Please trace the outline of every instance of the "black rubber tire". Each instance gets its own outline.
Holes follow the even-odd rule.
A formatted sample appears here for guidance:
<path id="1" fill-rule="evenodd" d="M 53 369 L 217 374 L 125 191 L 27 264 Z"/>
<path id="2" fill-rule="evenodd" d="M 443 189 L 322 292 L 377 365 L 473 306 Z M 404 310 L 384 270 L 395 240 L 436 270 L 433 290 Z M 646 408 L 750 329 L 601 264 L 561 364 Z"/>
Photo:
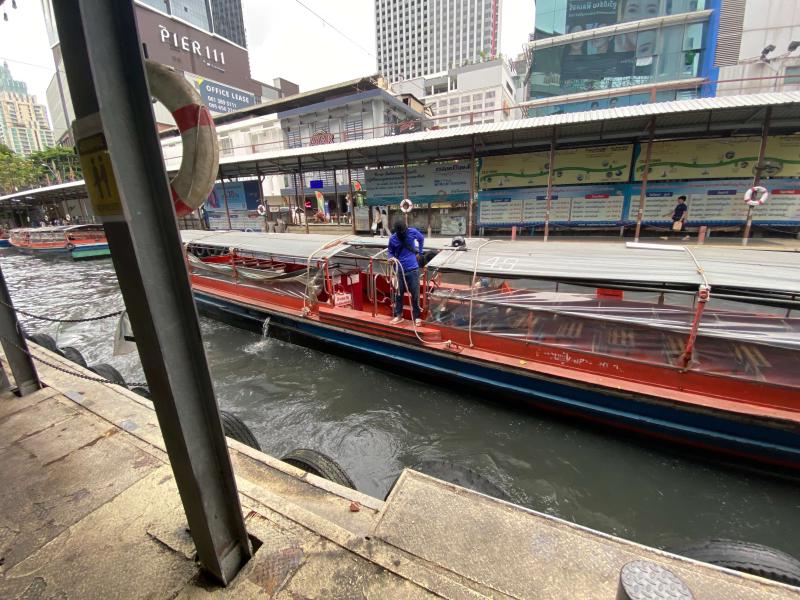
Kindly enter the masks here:
<path id="1" fill-rule="evenodd" d="M 672 550 L 673 553 L 704 562 L 795 586 L 800 587 L 800 561 L 790 555 L 779 550 L 755 543 L 724 539 L 711 539 L 676 550 Z"/>
<path id="2" fill-rule="evenodd" d="M 56 353 L 61 354 L 53 337 L 47 334 L 43 333 L 34 333 L 27 336 L 30 341 L 46 349 Z"/>
<path id="3" fill-rule="evenodd" d="M 467 468 L 449 461 L 439 460 L 427 460 L 418 463 L 411 467 L 412 469 L 462 487 L 502 500 L 511 502 L 511 499 L 505 491 L 485 477 Z"/>
<path id="4" fill-rule="evenodd" d="M 72 362 L 86 368 L 88 365 L 83 356 L 76 348 L 67 346 L 60 349 L 60 353 L 66 358 Z"/>
<path id="5" fill-rule="evenodd" d="M 89 365 L 88 369 L 99 375 L 101 377 L 113 383 L 121 385 L 125 385 L 124 377 L 112 366 L 104 363 L 99 363 L 94 365 Z"/>
<path id="6" fill-rule="evenodd" d="M 142 386 L 136 386 L 131 388 L 130 387 L 130 391 L 145 398 L 149 400 L 151 399 L 151 395 L 148 387 Z"/>
<path id="7" fill-rule="evenodd" d="M 320 452 L 310 449 L 300 448 L 292 451 L 285 455 L 281 460 L 291 465 L 318 476 L 333 482 L 352 489 L 357 489 L 353 482 L 341 466 L 332 458 Z"/>
<path id="8" fill-rule="evenodd" d="M 245 423 L 234 414 L 226 411 L 221 410 L 220 413 L 224 432 L 226 436 L 236 440 L 254 449 L 261 451 L 261 448 L 257 440 Z"/>

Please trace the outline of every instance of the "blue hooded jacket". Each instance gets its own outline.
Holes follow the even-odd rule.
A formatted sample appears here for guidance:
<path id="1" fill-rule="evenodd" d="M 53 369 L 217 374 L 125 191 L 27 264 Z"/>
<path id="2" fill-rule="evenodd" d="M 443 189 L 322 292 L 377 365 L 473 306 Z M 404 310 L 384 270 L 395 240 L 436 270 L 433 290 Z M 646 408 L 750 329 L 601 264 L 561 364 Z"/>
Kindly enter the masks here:
<path id="1" fill-rule="evenodd" d="M 406 234 L 405 243 L 394 234 L 390 235 L 388 246 L 388 256 L 399 260 L 405 272 L 416 270 L 419 266 L 416 257 L 417 253 L 421 254 L 423 251 L 424 237 L 422 233 L 415 228 L 409 227 Z M 416 250 L 413 253 L 411 249 Z"/>

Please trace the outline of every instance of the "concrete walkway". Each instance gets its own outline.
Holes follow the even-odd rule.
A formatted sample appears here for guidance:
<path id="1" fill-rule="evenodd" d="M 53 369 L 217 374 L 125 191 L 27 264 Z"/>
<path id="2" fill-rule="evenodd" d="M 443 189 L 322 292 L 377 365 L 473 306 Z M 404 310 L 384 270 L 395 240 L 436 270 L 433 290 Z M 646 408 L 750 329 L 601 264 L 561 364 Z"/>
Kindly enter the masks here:
<path id="1" fill-rule="evenodd" d="M 226 590 L 213 585 L 200 571 L 155 416 L 149 402 L 117 386 L 86 381 L 39 364 L 40 374 L 49 387 L 21 399 L 6 392 L 0 403 L 0 598 L 27 599 L 264 597 L 294 600 L 316 598 L 514 598 L 615 599 L 621 567 L 630 561 L 644 558 L 669 568 L 690 587 L 696 599 L 742 600 L 800 598 L 800 590 L 676 557 L 517 507 L 407 470 L 384 502 L 315 477 L 231 440 L 229 444 L 249 533 L 261 544 L 254 557 Z M 34 354 L 74 372 L 90 376 L 94 374 L 32 344 Z"/>

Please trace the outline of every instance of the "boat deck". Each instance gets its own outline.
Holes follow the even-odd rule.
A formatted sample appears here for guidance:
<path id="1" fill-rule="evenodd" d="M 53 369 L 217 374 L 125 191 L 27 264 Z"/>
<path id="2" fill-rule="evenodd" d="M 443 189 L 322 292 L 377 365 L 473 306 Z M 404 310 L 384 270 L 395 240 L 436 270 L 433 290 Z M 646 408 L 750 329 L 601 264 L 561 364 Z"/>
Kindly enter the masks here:
<path id="1" fill-rule="evenodd" d="M 118 386 L 79 379 L 38 363 L 40 375 L 48 387 L 21 399 L 7 392 L 0 396 L 0 465 L 4 484 L 0 492 L 0 598 L 203 598 L 213 596 L 295 598 L 614 598 L 622 565 L 637 559 L 652 560 L 679 575 L 698 599 L 735 598 L 742 600 L 800 598 L 800 590 L 683 559 L 504 503 L 407 470 L 385 503 L 312 476 L 234 441 L 228 441 L 249 532 L 263 545 L 227 590 L 217 587 L 201 576 L 154 411 L 148 402 Z M 32 344 L 32 352 L 77 373 L 92 374 Z M 350 511 L 353 501 L 360 503 L 360 511 Z"/>

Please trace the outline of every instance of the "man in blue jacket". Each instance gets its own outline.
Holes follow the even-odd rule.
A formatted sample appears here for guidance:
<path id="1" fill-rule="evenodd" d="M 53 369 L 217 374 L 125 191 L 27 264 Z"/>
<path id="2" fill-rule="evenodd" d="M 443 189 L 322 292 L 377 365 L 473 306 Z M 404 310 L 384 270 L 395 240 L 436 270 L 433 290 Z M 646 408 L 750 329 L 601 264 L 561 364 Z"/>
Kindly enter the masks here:
<path id="1" fill-rule="evenodd" d="M 412 314 L 416 327 L 421 325 L 419 300 L 420 288 L 419 263 L 417 257 L 423 254 L 424 235 L 417 229 L 408 227 L 403 220 L 398 220 L 394 223 L 388 245 L 388 257 L 397 259 L 402 267 L 397 269 L 398 284 L 393 307 L 394 318 L 390 324 L 397 324 L 403 322 L 403 298 L 407 288 L 410 293 L 412 302 Z"/>

